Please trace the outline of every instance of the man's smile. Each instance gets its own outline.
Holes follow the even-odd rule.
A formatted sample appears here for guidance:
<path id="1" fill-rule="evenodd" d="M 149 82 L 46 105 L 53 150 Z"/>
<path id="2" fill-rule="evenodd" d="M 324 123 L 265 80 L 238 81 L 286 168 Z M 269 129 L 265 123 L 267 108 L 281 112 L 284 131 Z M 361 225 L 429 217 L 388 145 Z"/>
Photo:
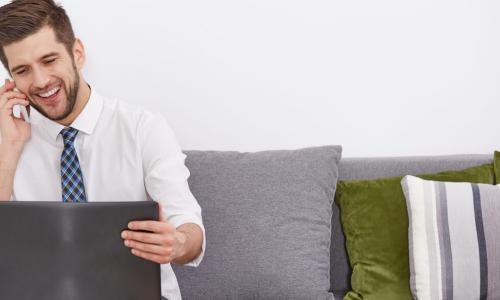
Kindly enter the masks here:
<path id="1" fill-rule="evenodd" d="M 55 102 L 56 101 L 61 90 L 61 85 L 58 85 L 46 91 L 39 93 L 35 93 L 37 100 L 43 104 L 51 104 Z"/>

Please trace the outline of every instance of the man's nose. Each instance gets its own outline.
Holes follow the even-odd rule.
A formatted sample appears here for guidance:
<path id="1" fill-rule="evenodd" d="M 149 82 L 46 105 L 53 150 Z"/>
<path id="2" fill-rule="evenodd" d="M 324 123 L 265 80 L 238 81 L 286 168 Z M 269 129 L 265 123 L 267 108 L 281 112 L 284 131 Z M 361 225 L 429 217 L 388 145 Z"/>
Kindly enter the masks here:
<path id="1" fill-rule="evenodd" d="M 46 87 L 50 80 L 50 76 L 43 70 L 39 68 L 33 68 L 33 81 L 34 79 L 33 85 L 37 88 L 42 89 Z"/>

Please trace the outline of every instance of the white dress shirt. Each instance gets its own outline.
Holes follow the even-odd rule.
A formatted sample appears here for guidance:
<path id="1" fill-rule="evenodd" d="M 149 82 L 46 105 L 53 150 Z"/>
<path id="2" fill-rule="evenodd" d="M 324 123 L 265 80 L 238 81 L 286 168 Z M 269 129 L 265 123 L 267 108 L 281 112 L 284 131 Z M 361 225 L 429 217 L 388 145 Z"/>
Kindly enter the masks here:
<path id="1" fill-rule="evenodd" d="M 89 101 L 71 126 L 79 131 L 74 143 L 83 175 L 87 201 L 91 202 L 106 201 L 136 201 L 153 200 L 161 203 L 165 219 L 176 227 L 186 223 L 194 223 L 200 226 L 203 232 L 203 241 L 202 254 L 188 265 L 197 266 L 202 259 L 205 249 L 205 230 L 202 223 L 201 209 L 189 188 L 187 180 L 190 174 L 184 163 L 185 157 L 170 127 L 161 115 L 142 110 L 120 101 L 104 98 L 92 90 Z M 30 119 L 32 126 L 31 138 L 26 144 L 15 172 L 12 200 L 19 201 L 62 201 L 62 193 L 60 169 L 60 160 L 63 149 L 63 141 L 60 132 L 64 126 L 48 119 L 32 108 Z M 177 280 L 170 264 L 163 264 L 161 268 L 161 283 L 162 295 L 170 300 L 180 300 L 181 296 Z"/>

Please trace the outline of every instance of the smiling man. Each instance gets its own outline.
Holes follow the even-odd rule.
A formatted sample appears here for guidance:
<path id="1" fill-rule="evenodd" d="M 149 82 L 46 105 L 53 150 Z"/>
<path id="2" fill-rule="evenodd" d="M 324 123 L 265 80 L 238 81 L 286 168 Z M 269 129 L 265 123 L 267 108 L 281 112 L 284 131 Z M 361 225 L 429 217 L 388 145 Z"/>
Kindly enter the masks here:
<path id="1" fill-rule="evenodd" d="M 179 287 L 170 263 L 185 264 L 197 266 L 203 257 L 205 245 L 204 229 L 201 216 L 201 209 L 189 189 L 188 182 L 189 172 L 184 163 L 185 158 L 172 131 L 162 116 L 133 107 L 123 102 L 103 97 L 87 84 L 81 72 L 85 62 L 85 52 L 82 42 L 74 36 L 70 21 L 63 8 L 50 0 L 16 0 L 0 8 L 0 60 L 13 78 L 0 87 L 0 201 L 56 201 L 75 202 L 98 201 L 134 201 L 153 200 L 160 204 L 161 221 L 134 221 L 129 224 L 129 229 L 121 233 L 125 247 L 129 247 L 134 255 L 161 264 L 162 295 L 170 300 L 181 299 Z M 15 105 L 25 106 L 30 114 L 30 123 L 14 116 L 13 109 Z"/>

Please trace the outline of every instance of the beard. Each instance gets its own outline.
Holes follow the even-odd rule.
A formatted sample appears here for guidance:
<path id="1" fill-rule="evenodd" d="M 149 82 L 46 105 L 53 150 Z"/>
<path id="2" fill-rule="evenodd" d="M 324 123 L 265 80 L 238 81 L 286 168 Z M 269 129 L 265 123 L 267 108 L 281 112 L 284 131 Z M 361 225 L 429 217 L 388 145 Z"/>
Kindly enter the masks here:
<path id="1" fill-rule="evenodd" d="M 67 97 L 64 110 L 61 114 L 57 115 L 50 115 L 44 110 L 42 106 L 34 103 L 34 101 L 30 101 L 30 105 L 34 108 L 41 114 L 47 118 L 54 121 L 59 121 L 64 119 L 70 115 L 73 110 L 76 103 L 77 97 L 79 91 L 80 79 L 75 65 L 73 63 L 73 76 L 74 80 L 70 81 L 69 86 L 67 88 L 63 80 L 62 82 L 61 89 L 64 89 Z"/>

